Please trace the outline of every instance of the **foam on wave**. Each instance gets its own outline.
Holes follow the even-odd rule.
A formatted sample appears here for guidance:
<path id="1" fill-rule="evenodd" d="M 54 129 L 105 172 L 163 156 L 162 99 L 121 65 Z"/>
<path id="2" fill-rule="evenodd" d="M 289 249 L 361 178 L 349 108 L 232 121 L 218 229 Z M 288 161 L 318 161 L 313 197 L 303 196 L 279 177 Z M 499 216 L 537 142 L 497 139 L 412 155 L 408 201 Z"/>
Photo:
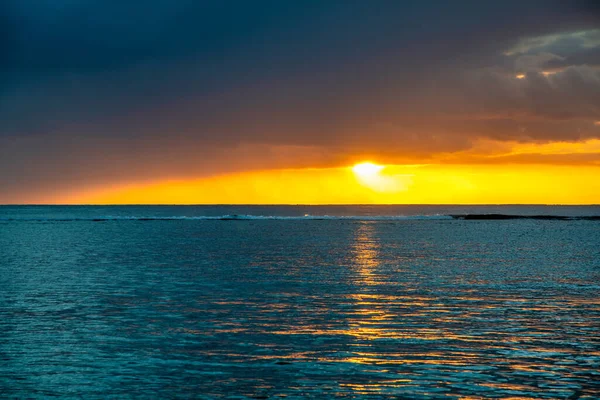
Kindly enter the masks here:
<path id="1" fill-rule="evenodd" d="M 67 217 L 31 218 L 0 218 L 0 221 L 19 221 L 42 222 L 52 222 L 85 221 L 92 222 L 115 221 L 182 221 L 189 220 L 208 221 L 212 220 L 219 221 L 288 220 L 344 220 L 367 221 L 390 221 L 413 220 L 450 220 L 454 218 L 449 215 L 426 215 L 404 216 L 334 216 L 324 215 L 320 216 L 316 215 L 294 216 L 246 215 L 237 215 L 208 216 L 110 216 L 88 217 Z"/>

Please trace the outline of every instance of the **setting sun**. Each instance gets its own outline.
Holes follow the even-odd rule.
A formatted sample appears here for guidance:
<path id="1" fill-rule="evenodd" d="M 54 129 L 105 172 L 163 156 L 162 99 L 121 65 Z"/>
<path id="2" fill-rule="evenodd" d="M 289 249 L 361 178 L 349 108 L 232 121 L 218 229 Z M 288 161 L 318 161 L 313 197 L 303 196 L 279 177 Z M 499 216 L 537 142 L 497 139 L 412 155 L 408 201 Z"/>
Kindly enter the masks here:
<path id="1" fill-rule="evenodd" d="M 380 171 L 386 167 L 369 162 L 364 162 L 357 164 L 353 167 L 353 170 L 358 176 L 363 177 L 372 177 L 378 175 Z"/>
<path id="2" fill-rule="evenodd" d="M 383 172 L 386 166 L 376 164 L 369 162 L 363 162 L 355 165 L 352 169 L 360 185 L 372 191 L 382 193 L 395 193 L 403 191 L 407 189 L 411 182 L 411 175 L 393 173 L 394 171 L 384 174 Z"/>

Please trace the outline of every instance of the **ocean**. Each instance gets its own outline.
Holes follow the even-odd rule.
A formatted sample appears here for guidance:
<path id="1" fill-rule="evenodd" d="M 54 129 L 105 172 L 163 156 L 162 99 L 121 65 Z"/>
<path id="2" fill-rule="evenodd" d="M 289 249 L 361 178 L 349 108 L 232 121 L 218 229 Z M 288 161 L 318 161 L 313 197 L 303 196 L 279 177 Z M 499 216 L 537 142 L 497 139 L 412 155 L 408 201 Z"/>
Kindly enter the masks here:
<path id="1" fill-rule="evenodd" d="M 0 398 L 374 398 L 441 399 L 505 398 L 600 399 L 600 206 L 0 206 Z"/>

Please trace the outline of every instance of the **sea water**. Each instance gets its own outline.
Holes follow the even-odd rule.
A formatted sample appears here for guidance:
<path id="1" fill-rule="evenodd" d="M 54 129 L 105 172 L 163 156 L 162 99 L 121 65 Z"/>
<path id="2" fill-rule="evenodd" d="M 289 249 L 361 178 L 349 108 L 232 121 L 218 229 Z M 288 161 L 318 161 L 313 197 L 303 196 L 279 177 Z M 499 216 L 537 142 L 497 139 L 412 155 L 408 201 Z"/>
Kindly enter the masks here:
<path id="1" fill-rule="evenodd" d="M 495 397 L 586 399 L 600 398 L 600 220 L 600 207 L 518 206 L 188 206 L 68 207 L 46 206 L 0 206 L 0 398 L 335 398 L 470 398 Z M 480 219 L 463 219 L 476 214 Z"/>

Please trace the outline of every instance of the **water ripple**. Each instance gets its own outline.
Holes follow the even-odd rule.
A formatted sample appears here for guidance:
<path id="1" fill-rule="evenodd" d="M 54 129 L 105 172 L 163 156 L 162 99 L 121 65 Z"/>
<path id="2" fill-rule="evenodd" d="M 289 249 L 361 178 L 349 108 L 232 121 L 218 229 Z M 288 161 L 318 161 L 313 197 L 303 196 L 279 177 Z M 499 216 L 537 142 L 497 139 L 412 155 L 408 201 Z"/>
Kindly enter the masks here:
<path id="1" fill-rule="evenodd" d="M 231 224 L 214 221 L 155 221 L 124 226 L 116 224 L 5 224 L 0 232 L 0 391 L 7 398 L 85 397 L 308 398 L 339 396 L 349 398 L 538 398 L 591 399 L 600 397 L 600 301 L 598 297 L 600 270 L 599 234 L 593 223 L 561 221 L 559 230 L 553 221 L 470 222 L 456 221 L 404 221 L 401 225 L 371 221 L 330 221 L 316 229 L 313 222 L 276 220 Z"/>

